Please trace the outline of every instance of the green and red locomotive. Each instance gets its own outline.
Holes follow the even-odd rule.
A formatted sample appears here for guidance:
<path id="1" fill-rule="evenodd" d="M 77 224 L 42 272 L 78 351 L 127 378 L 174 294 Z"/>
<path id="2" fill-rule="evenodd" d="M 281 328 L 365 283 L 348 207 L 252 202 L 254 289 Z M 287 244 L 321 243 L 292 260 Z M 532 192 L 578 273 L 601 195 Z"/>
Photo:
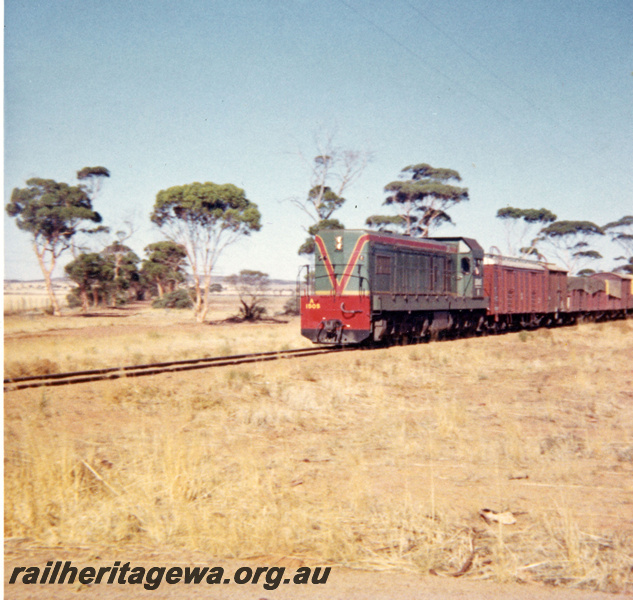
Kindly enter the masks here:
<path id="1" fill-rule="evenodd" d="M 486 314 L 488 304 L 483 292 L 483 250 L 476 241 L 466 238 L 421 239 L 364 230 L 326 230 L 315 236 L 315 258 L 313 279 L 301 296 L 301 320 L 302 334 L 316 343 L 347 344 L 403 338 L 412 340 L 425 338 L 437 332 L 470 330 L 476 327 Z"/>
<path id="2" fill-rule="evenodd" d="M 482 247 L 473 239 L 462 237 L 420 238 L 363 230 L 325 230 L 315 236 L 314 273 L 309 273 L 301 295 L 301 334 L 319 344 L 357 344 L 369 342 L 423 341 L 437 335 L 459 335 L 513 330 L 570 323 L 586 317 L 601 319 L 621 318 L 633 312 L 633 279 L 630 275 L 612 274 L 595 274 L 582 286 L 563 269 L 547 263 L 484 254 Z"/>

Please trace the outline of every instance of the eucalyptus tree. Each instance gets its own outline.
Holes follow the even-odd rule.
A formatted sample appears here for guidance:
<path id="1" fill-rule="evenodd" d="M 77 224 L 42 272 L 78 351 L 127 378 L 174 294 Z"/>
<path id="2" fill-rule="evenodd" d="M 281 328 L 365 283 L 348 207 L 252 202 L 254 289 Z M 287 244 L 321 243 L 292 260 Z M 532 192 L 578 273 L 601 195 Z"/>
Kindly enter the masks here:
<path id="1" fill-rule="evenodd" d="M 120 301 L 126 301 L 129 295 L 128 291 L 139 285 L 140 281 L 140 275 L 138 267 L 140 260 L 138 256 L 133 252 L 131 248 L 117 240 L 105 248 L 101 253 L 107 262 L 111 265 L 112 277 L 110 284 L 106 289 L 110 304 L 113 308 Z"/>
<path id="2" fill-rule="evenodd" d="M 83 312 L 87 312 L 89 307 L 89 297 L 92 296 L 92 302 L 94 307 L 98 304 L 105 288 L 112 279 L 113 275 L 112 266 L 102 254 L 92 252 L 90 253 L 81 253 L 72 261 L 64 266 L 65 274 L 77 285 L 77 292 L 80 299 Z"/>
<path id="3" fill-rule="evenodd" d="M 76 179 L 80 182 L 80 186 L 88 195 L 92 203 L 95 203 L 103 185 L 104 180 L 110 177 L 110 171 L 106 168 L 102 166 L 96 166 L 94 167 L 85 167 L 76 172 Z M 91 235 L 103 233 L 109 233 L 109 227 L 99 225 L 88 229 L 82 229 L 77 233 Z M 73 257 L 77 257 L 77 250 L 86 250 L 86 243 L 80 239 L 73 239 L 70 247 Z M 77 238 L 83 238 L 80 234 Z"/>
<path id="4" fill-rule="evenodd" d="M 503 221 L 506 229 L 506 237 L 507 251 L 510 256 L 525 255 L 529 255 L 534 253 L 534 240 L 538 231 L 550 223 L 556 221 L 557 216 L 546 208 L 536 209 L 522 209 L 508 206 L 497 211 L 496 217 Z M 526 239 L 528 242 L 526 246 Z"/>
<path id="5" fill-rule="evenodd" d="M 619 245 L 624 250 L 624 254 L 616 259 L 625 261 L 622 265 L 618 266 L 617 270 L 633 274 L 633 215 L 627 215 L 616 221 L 607 224 L 602 228 L 610 236 L 612 241 Z"/>
<path id="6" fill-rule="evenodd" d="M 540 231 L 534 243 L 539 253 L 547 259 L 556 259 L 571 273 L 575 273 L 584 269 L 587 264 L 603 257 L 599 252 L 591 248 L 590 241 L 597 236 L 604 236 L 604 230 L 593 222 L 587 221 L 567 221 L 554 221 Z"/>
<path id="7" fill-rule="evenodd" d="M 399 232 L 409 236 L 428 237 L 431 230 L 445 223 L 453 223 L 447 211 L 459 203 L 469 200 L 468 189 L 451 184 L 451 182 L 462 182 L 458 171 L 444 168 L 435 168 L 425 163 L 405 167 L 401 172 L 401 180 L 391 182 L 385 186 L 384 190 L 388 195 L 383 204 L 396 208 L 396 215 L 372 215 L 365 221 L 368 226 L 385 231 Z"/>
<path id="8" fill-rule="evenodd" d="M 165 292 L 173 292 L 177 284 L 186 280 L 184 270 L 186 263 L 186 253 L 182 246 L 170 240 L 165 240 L 147 245 L 144 250 L 147 256 L 143 262 L 141 268 L 141 272 L 147 281 L 157 288 L 158 298 L 163 298 Z"/>
<path id="9" fill-rule="evenodd" d="M 85 167 L 78 171 L 76 175 L 77 179 L 82 182 L 93 201 L 101 189 L 104 179 L 109 178 L 110 176 L 110 171 L 106 168 L 102 166 L 98 166 L 94 167 Z"/>
<path id="10" fill-rule="evenodd" d="M 310 162 L 303 157 L 305 162 L 309 164 L 310 172 L 310 186 L 306 197 L 302 199 L 292 197 L 291 201 L 307 215 L 312 224 L 305 228 L 309 236 L 299 248 L 298 253 L 309 255 L 314 253 L 314 237 L 320 230 L 345 227 L 339 220 L 333 218 L 333 214 L 345 204 L 346 199 L 342 194 L 359 179 L 372 158 L 372 153 L 365 150 L 345 149 L 335 145 L 333 133 L 323 137 L 316 137 L 315 142 L 317 149 L 317 154 Z"/>
<path id="11" fill-rule="evenodd" d="M 61 255 L 72 246 L 73 240 L 83 222 L 100 223 L 102 219 L 98 212 L 94 211 L 90 196 L 82 186 L 73 186 L 49 179 L 33 178 L 26 182 L 27 188 L 14 188 L 10 201 L 6 206 L 7 214 L 16 219 L 17 226 L 31 235 L 32 245 L 44 277 L 46 289 L 50 299 L 54 315 L 60 316 L 61 310 L 52 286 L 52 274 Z"/>
<path id="12" fill-rule="evenodd" d="M 223 251 L 231 244 L 261 228 L 261 215 L 256 204 L 250 201 L 243 190 L 231 184 L 196 183 L 171 187 L 158 193 L 150 218 L 161 230 L 168 239 L 181 246 L 185 251 L 194 281 L 195 298 L 194 311 L 198 322 L 203 322 L 209 309 L 209 289 L 213 270 Z"/>

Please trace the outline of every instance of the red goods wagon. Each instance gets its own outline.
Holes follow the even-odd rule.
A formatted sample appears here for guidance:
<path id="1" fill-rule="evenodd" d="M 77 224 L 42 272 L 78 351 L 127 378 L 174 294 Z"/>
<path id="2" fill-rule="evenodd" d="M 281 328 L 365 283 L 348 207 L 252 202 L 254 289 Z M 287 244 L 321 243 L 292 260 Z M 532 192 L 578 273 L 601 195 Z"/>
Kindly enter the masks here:
<path id="1" fill-rule="evenodd" d="M 484 259 L 484 293 L 490 300 L 488 314 L 493 315 L 497 318 L 502 315 L 516 315 L 543 314 L 548 312 L 550 289 L 549 271 L 545 265 L 530 260 L 492 255 L 487 255 Z"/>
<path id="2" fill-rule="evenodd" d="M 625 315 L 633 309 L 633 276 L 613 273 L 597 273 L 587 277 L 570 277 L 568 281 L 569 297 L 568 301 L 569 311 L 575 313 L 581 313 L 598 318 L 609 316 Z"/>
<path id="3" fill-rule="evenodd" d="M 588 313 L 600 311 L 601 296 L 604 296 L 604 281 L 587 277 L 568 277 L 568 312 L 573 313 Z"/>
<path id="4" fill-rule="evenodd" d="M 625 311 L 631 307 L 631 286 L 633 279 L 631 276 L 614 273 L 597 273 L 590 276 L 591 280 L 596 280 L 604 282 L 604 292 L 599 296 L 600 304 L 600 310 L 605 310 L 611 312 Z"/>
<path id="5" fill-rule="evenodd" d="M 551 315 L 556 315 L 568 311 L 567 304 L 568 291 L 567 280 L 567 271 L 550 263 L 546 263 L 544 266 L 547 272 L 548 284 L 548 298 L 545 312 Z"/>
<path id="6" fill-rule="evenodd" d="M 629 313 L 633 312 L 633 275 L 621 275 L 622 279 L 623 299 L 623 305 L 628 314 Z"/>

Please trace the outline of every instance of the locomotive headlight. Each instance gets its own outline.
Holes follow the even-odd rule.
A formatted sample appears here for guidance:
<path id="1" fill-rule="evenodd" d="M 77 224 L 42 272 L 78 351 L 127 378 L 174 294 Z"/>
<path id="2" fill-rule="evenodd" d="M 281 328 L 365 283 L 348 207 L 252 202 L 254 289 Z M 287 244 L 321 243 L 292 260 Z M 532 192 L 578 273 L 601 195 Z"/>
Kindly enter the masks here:
<path id="1" fill-rule="evenodd" d="M 342 251 L 343 249 L 343 236 L 336 236 L 335 239 L 335 250 L 338 251 Z"/>

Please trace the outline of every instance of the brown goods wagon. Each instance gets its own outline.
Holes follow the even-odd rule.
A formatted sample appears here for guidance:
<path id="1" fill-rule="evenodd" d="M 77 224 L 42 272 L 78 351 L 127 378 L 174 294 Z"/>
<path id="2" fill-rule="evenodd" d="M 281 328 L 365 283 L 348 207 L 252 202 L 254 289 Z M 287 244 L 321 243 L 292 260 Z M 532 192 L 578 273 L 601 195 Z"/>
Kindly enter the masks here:
<path id="1" fill-rule="evenodd" d="M 631 285 L 633 280 L 630 276 L 614 273 L 603 273 L 595 273 L 590 276 L 591 279 L 604 281 L 604 297 L 601 298 L 602 304 L 601 310 L 620 311 L 625 310 L 630 307 L 631 297 Z"/>
<path id="2" fill-rule="evenodd" d="M 567 270 L 550 263 L 545 263 L 544 266 L 547 272 L 547 276 L 548 284 L 547 283 L 548 295 L 547 304 L 545 312 L 549 314 L 557 314 L 567 311 L 567 297 L 568 293 L 567 280 Z"/>
<path id="3" fill-rule="evenodd" d="M 623 304 L 626 310 L 630 312 L 633 311 L 633 275 L 625 275 L 621 275 L 622 279 L 623 295 Z"/>
<path id="4" fill-rule="evenodd" d="M 568 312 L 575 313 L 596 312 L 602 310 L 601 305 L 603 303 L 605 287 L 604 280 L 587 277 L 568 277 Z"/>
<path id="5" fill-rule="evenodd" d="M 542 314 L 547 312 L 549 291 L 548 280 L 548 270 L 543 264 L 524 259 L 505 257 L 498 255 L 486 255 L 484 259 L 484 294 L 490 298 L 489 314 L 496 315 L 529 314 Z"/>

